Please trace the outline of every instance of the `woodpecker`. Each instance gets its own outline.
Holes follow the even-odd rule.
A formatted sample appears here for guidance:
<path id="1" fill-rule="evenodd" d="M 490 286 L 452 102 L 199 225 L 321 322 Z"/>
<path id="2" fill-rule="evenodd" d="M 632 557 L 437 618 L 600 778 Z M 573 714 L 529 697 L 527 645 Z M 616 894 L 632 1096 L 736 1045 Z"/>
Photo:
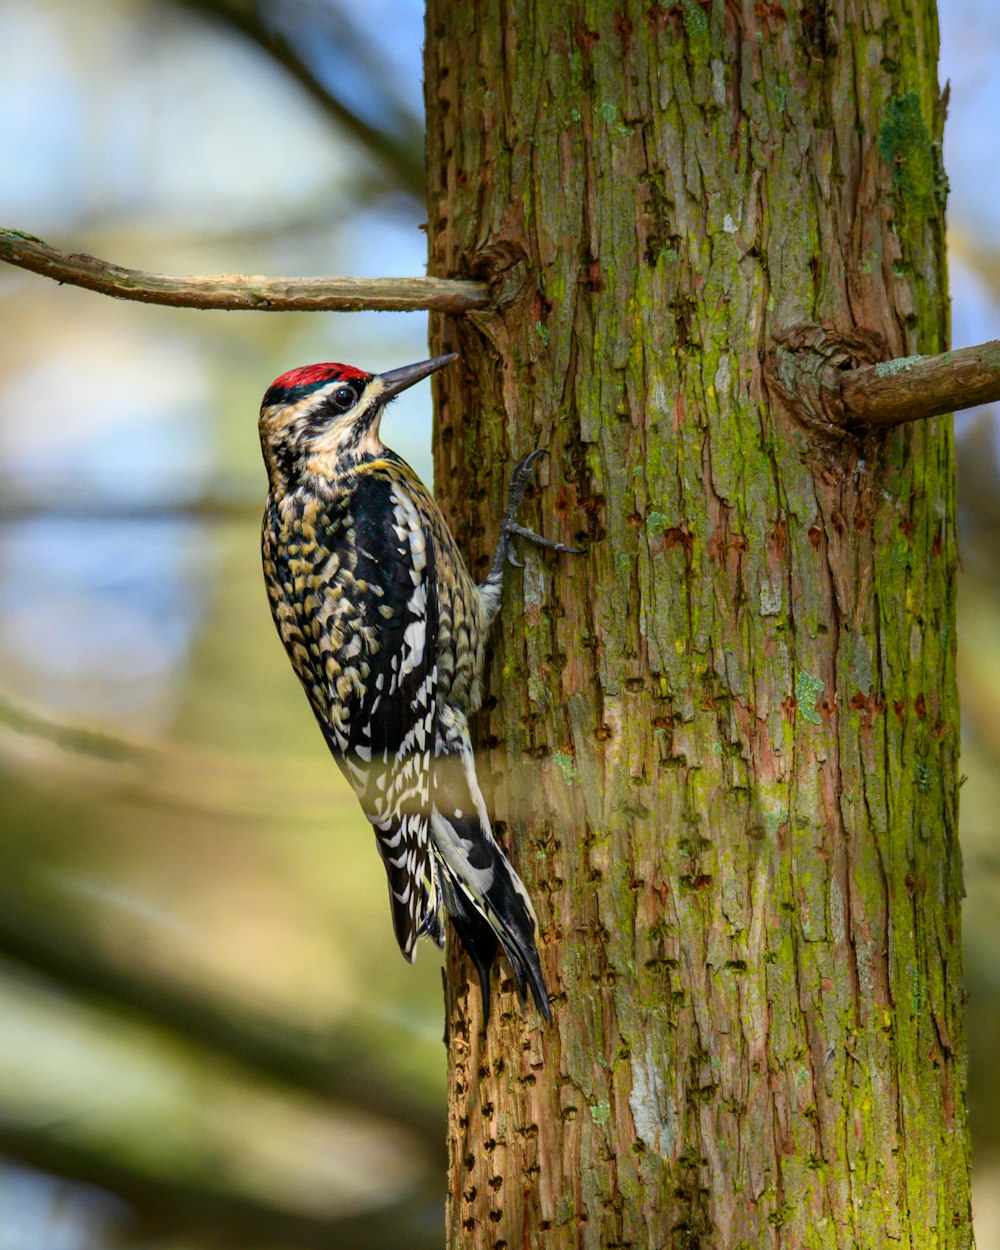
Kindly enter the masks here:
<path id="1" fill-rule="evenodd" d="M 370 821 L 387 875 L 394 932 L 403 955 L 412 962 L 422 934 L 444 945 L 443 911 L 449 915 L 481 981 L 484 1024 L 490 1019 L 490 969 L 501 946 L 510 962 L 523 1007 L 530 994 L 545 1020 L 552 1018 L 536 944 L 536 918 L 527 890 L 495 840 L 477 778 L 468 720 L 480 708 L 487 633 L 500 608 L 505 562 L 517 563 L 511 544 L 515 535 L 556 552 L 577 551 L 517 525 L 515 518 L 541 449 L 517 463 L 512 475 L 498 543 L 487 577 L 479 586 L 471 578 L 440 509 L 409 465 L 382 443 L 378 430 L 387 402 L 458 357 L 450 354 L 376 375 L 338 362 L 315 364 L 286 372 L 265 392 L 258 426 L 269 482 L 262 532 L 263 567 L 270 604 L 277 629 L 332 754 Z"/>

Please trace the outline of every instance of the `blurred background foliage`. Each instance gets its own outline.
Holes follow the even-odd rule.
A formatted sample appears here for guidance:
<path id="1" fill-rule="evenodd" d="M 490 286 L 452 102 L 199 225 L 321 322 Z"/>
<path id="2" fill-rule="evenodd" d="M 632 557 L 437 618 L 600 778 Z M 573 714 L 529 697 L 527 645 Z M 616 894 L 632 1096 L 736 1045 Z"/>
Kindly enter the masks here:
<path id="1" fill-rule="evenodd" d="M 398 957 L 371 835 L 330 760 L 273 632 L 259 574 L 257 532 L 264 485 L 254 418 L 270 379 L 294 365 L 334 357 L 378 370 L 426 355 L 426 318 L 402 314 L 257 315 L 195 312 L 119 303 L 8 268 L 0 279 L 0 1250 L 86 1250 L 110 1244 L 189 1250 L 231 1246 L 441 1246 L 443 1235 L 445 1081 L 439 956 L 426 945 L 412 970 Z M 0 222 L 135 267 L 167 272 L 404 275 L 424 272 L 421 89 L 422 5 L 413 0 L 0 0 Z M 979 1250 L 1000 1248 L 1000 848 L 993 823 L 1000 808 L 1000 488 L 996 412 L 980 409 L 957 419 L 963 561 L 960 622 L 965 774 L 962 805 Z M 952 80 L 946 158 L 950 179 L 955 345 L 1000 336 L 1000 153 L 1000 31 L 994 0 L 945 0 L 941 81 Z M 429 392 L 407 392 L 387 418 L 387 440 L 431 479 Z"/>

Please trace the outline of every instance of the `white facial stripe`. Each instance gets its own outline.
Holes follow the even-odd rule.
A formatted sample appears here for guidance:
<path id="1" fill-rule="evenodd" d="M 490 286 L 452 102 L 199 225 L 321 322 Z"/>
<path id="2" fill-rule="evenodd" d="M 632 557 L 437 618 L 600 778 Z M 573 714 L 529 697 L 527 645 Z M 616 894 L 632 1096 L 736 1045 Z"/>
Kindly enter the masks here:
<path id="1" fill-rule="evenodd" d="M 379 432 L 381 412 L 376 406 L 384 388 L 380 379 L 376 376 L 366 387 L 359 402 L 353 408 L 337 417 L 323 434 L 312 440 L 310 449 L 314 457 L 335 456 L 345 442 L 353 444 L 355 439 L 347 437 L 355 424 L 363 414 L 375 408 L 374 418 L 362 437 L 356 442 L 356 450 L 363 454 L 378 455 L 382 450 Z M 328 394 L 330 388 L 325 388 L 316 394 Z"/>
<path id="2" fill-rule="evenodd" d="M 377 375 L 372 378 L 365 391 L 364 394 L 371 402 L 376 402 L 381 396 L 384 390 L 384 384 L 381 378 Z"/>
<path id="3" fill-rule="evenodd" d="M 280 403 L 273 404 L 262 410 L 262 419 L 267 423 L 280 416 L 280 424 L 289 425 L 301 418 L 306 418 L 314 410 L 320 407 L 331 394 L 345 384 L 344 379 L 334 379 L 317 389 L 308 393 L 295 403 L 289 405 Z M 343 415 L 349 416 L 353 409 Z"/>
<path id="4" fill-rule="evenodd" d="M 261 422 L 266 425 L 276 423 L 280 427 L 286 427 L 301 419 L 306 419 L 314 411 L 323 405 L 334 392 L 349 382 L 359 380 L 353 379 L 334 379 L 305 395 L 293 404 L 274 403 L 261 410 Z M 376 376 L 366 386 L 359 403 L 343 414 L 338 414 L 337 425 L 346 420 L 353 420 L 364 409 L 377 402 L 384 389 L 382 379 Z"/>

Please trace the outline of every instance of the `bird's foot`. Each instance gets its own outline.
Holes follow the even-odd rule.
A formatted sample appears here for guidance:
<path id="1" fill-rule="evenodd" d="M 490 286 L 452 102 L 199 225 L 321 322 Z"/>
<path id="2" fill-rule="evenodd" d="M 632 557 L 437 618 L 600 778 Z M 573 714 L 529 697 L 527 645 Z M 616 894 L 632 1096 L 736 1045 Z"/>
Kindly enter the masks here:
<path id="1" fill-rule="evenodd" d="M 515 536 L 526 540 L 541 548 L 568 554 L 583 554 L 583 549 L 554 541 L 516 523 L 515 518 L 522 502 L 536 463 L 541 457 L 549 454 L 546 448 L 538 448 L 516 464 L 511 474 L 507 505 L 500 525 L 500 539 L 492 567 L 499 573 L 505 559 L 514 567 L 524 567 L 515 556 L 511 539 Z"/>
<path id="2" fill-rule="evenodd" d="M 507 527 L 507 533 L 524 539 L 539 547 L 559 553 L 576 554 L 583 554 L 583 549 L 558 542 L 547 538 L 517 523 L 510 522 Z M 508 544 L 507 555 L 508 562 L 515 567 L 523 567 L 523 563 L 515 557 L 512 544 Z"/>

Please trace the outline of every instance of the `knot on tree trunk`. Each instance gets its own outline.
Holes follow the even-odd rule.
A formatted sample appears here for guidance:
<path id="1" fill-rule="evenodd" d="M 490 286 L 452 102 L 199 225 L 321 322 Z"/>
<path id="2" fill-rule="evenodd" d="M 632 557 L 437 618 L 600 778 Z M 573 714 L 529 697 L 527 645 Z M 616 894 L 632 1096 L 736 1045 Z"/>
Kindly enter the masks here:
<path id="1" fill-rule="evenodd" d="M 775 335 L 773 348 L 764 361 L 764 376 L 769 393 L 782 404 L 796 421 L 813 434 L 840 439 L 869 430 L 844 405 L 841 382 L 845 373 L 887 359 L 890 354 L 885 339 L 877 332 L 863 329 L 839 330 L 828 324 L 819 326 L 804 324 L 791 327 Z"/>
<path id="2" fill-rule="evenodd" d="M 488 284 L 492 299 L 493 311 L 506 307 L 514 302 L 523 290 L 530 267 L 530 258 L 522 246 L 514 239 L 495 238 L 471 257 L 468 266 L 469 272 Z"/>

